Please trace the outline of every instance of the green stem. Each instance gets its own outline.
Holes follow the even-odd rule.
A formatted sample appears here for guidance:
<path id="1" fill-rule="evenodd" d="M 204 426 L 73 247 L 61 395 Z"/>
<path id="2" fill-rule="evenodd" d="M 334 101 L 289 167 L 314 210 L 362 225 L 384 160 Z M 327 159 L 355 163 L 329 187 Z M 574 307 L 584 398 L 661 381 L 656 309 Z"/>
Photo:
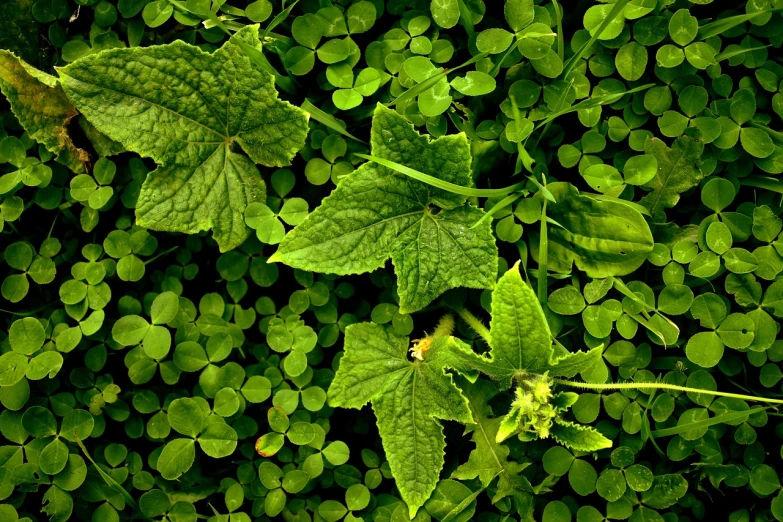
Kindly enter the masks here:
<path id="1" fill-rule="evenodd" d="M 490 331 L 484 324 L 469 311 L 463 308 L 456 311 L 464 321 L 490 345 L 491 340 Z"/>
<path id="2" fill-rule="evenodd" d="M 454 316 L 450 313 L 443 316 L 440 320 L 432 336 L 434 338 L 446 336 L 450 336 L 453 332 L 455 325 Z"/>
<path id="3" fill-rule="evenodd" d="M 708 394 L 708 395 L 740 399 L 741 400 L 755 401 L 776 404 L 783 404 L 783 399 L 776 399 L 747 395 L 693 388 L 657 382 L 637 383 L 609 383 L 599 384 L 579 382 L 562 379 L 555 379 L 556 383 L 574 388 L 592 390 L 621 390 L 625 389 L 642 390 L 669 390 L 690 393 Z"/>
<path id="4" fill-rule="evenodd" d="M 520 192 L 511 194 L 496 204 L 489 210 L 485 210 L 485 214 L 475 223 L 470 227 L 472 229 L 478 227 L 482 223 L 492 218 L 493 215 L 501 210 L 506 207 L 514 203 L 517 199 L 521 198 L 523 193 Z"/>
<path id="5" fill-rule="evenodd" d="M 540 237 L 538 258 L 539 257 L 537 280 L 537 297 L 542 308 L 545 308 L 547 301 L 547 287 L 548 283 L 547 279 L 548 265 L 548 243 L 547 224 L 546 215 L 547 201 L 545 198 L 542 209 L 542 217 L 540 221 Z"/>
<path id="6" fill-rule="evenodd" d="M 144 262 L 145 265 L 151 263 L 159 258 L 168 254 L 178 249 L 180 247 L 176 246 L 175 246 L 145 261 Z"/>
<path id="7" fill-rule="evenodd" d="M 308 112 L 313 119 L 321 123 L 345 136 L 353 139 L 361 143 L 365 144 L 367 143 L 351 134 L 342 126 L 339 123 L 334 116 L 323 111 L 310 102 L 309 100 L 305 99 L 300 108 L 305 111 Z"/>

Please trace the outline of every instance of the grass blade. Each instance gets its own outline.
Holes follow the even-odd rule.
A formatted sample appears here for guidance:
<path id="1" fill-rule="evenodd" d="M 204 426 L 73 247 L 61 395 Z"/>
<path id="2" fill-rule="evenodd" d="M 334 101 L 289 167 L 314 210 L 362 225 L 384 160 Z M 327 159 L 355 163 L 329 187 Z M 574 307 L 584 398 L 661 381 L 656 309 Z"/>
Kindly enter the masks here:
<path id="1" fill-rule="evenodd" d="M 739 25 L 749 21 L 759 16 L 781 10 L 780 8 L 776 8 L 739 15 L 732 16 L 724 18 L 708 23 L 703 26 L 699 27 L 697 34 L 697 39 L 702 40 L 719 35 Z"/>
<path id="2" fill-rule="evenodd" d="M 540 221 L 540 230 L 537 279 L 537 297 L 542 308 L 545 309 L 547 303 L 548 269 L 548 249 L 547 220 L 546 213 L 548 200 L 546 198 L 542 207 L 542 215 Z"/>
<path id="3" fill-rule="evenodd" d="M 100 467 L 93 459 L 84 445 L 75 432 L 73 434 L 76 442 L 87 459 L 92 463 L 107 485 L 119 493 L 123 498 L 126 503 L 134 508 L 134 510 L 138 510 L 138 506 L 129 493 L 117 482 Z"/>
<path id="4" fill-rule="evenodd" d="M 349 133 L 344 127 L 339 124 L 335 117 L 323 111 L 310 102 L 309 100 L 305 99 L 301 106 L 301 109 L 309 113 L 313 119 L 333 130 L 345 136 L 361 143 L 367 144 L 366 142 Z"/>
<path id="5" fill-rule="evenodd" d="M 557 0 L 552 0 L 553 6 L 555 12 L 557 28 L 557 39 L 558 55 L 561 61 L 564 61 L 565 44 L 564 39 L 562 22 L 563 18 L 563 11 Z"/>
<path id="6" fill-rule="evenodd" d="M 714 56 L 717 63 L 746 53 L 755 51 L 765 49 L 772 45 L 765 45 L 749 48 L 745 48 L 737 50 L 720 53 Z"/>
<path id="7" fill-rule="evenodd" d="M 593 44 L 613 20 L 621 15 L 626 6 L 631 0 L 618 0 L 606 18 L 599 27 L 599 28 L 583 46 L 573 55 L 569 59 L 566 63 L 562 72 L 559 78 L 565 78 L 573 69 L 584 54 Z"/>
<path id="8" fill-rule="evenodd" d="M 472 19 L 472 15 L 465 4 L 464 0 L 458 0 L 458 4 L 460 13 L 460 17 L 459 19 L 461 24 L 465 29 L 469 37 L 475 33 L 474 25 Z"/>
<path id="9" fill-rule="evenodd" d="M 601 105 L 613 103 L 626 95 L 631 94 L 652 88 L 656 84 L 647 84 L 619 93 L 613 93 L 585 100 L 577 104 L 552 114 L 540 122 L 535 128 L 535 130 L 547 124 L 558 117 L 570 113 L 575 112 L 581 109 L 590 108 Z"/>
<path id="10" fill-rule="evenodd" d="M 263 33 L 262 40 L 278 25 L 284 21 L 290 14 L 293 8 L 295 7 L 299 0 L 295 0 L 288 7 L 284 9 L 273 18 L 267 26 Z"/>
<path id="11" fill-rule="evenodd" d="M 778 193 L 783 194 L 783 184 L 779 179 L 763 176 L 750 176 L 738 179 L 742 186 L 748 186 L 772 191 Z"/>
<path id="12" fill-rule="evenodd" d="M 692 430 L 708 427 L 714 425 L 741 419 L 750 415 L 764 411 L 773 407 L 757 407 L 744 411 L 737 411 L 720 415 L 710 418 L 674 427 L 651 431 L 650 435 L 654 437 L 662 437 L 676 435 Z"/>
<path id="13" fill-rule="evenodd" d="M 489 210 L 485 211 L 485 215 L 480 218 L 475 224 L 470 227 L 471 229 L 479 226 L 480 224 L 489 219 L 495 214 L 504 208 L 510 205 L 522 196 L 521 192 L 511 194 L 500 201 Z"/>
<path id="14" fill-rule="evenodd" d="M 362 154 L 354 154 L 358 157 L 378 164 L 396 171 L 417 180 L 443 190 L 457 194 L 473 197 L 484 197 L 505 196 L 524 189 L 524 183 L 518 183 L 508 187 L 497 189 L 480 189 L 454 184 L 420 172 L 400 164 L 385 159 L 370 155 Z"/>
<path id="15" fill-rule="evenodd" d="M 464 63 L 451 69 L 439 73 L 433 76 L 409 89 L 387 104 L 388 107 L 392 107 L 399 103 L 413 98 L 424 92 L 434 85 L 443 78 L 456 71 L 479 61 L 489 55 L 489 53 L 482 53 L 473 57 Z"/>

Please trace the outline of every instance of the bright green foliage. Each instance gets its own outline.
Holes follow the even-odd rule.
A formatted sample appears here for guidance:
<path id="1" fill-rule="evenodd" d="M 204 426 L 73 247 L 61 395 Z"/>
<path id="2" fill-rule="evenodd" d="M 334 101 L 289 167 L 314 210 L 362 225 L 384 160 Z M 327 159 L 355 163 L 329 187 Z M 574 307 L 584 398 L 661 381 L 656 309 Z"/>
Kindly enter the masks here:
<path id="1" fill-rule="evenodd" d="M 493 417 L 489 401 L 498 394 L 497 388 L 487 380 L 479 380 L 474 384 L 467 383 L 463 388 L 463 393 L 467 396 L 475 423 L 467 427 L 472 433 L 471 439 L 475 444 L 475 448 L 470 454 L 468 460 L 464 463 L 452 474 L 452 479 L 467 480 L 477 478 L 481 481 L 482 486 L 487 487 L 495 477 L 499 477 L 499 483 L 498 492 L 492 500 L 496 501 L 516 489 L 529 486 L 519 474 L 527 465 L 508 459 L 510 451 L 507 445 L 503 445 L 496 441 L 500 426 L 503 421 L 502 417 Z"/>
<path id="2" fill-rule="evenodd" d="M 548 189 L 557 202 L 547 204 L 547 215 L 561 226 L 550 227 L 548 235 L 549 243 L 548 250 L 550 269 L 567 274 L 574 264 L 591 277 L 598 278 L 623 275 L 633 272 L 642 264 L 652 249 L 654 241 L 649 226 L 638 210 L 615 200 L 599 201 L 581 194 L 570 184 L 561 182 L 548 185 Z"/>
<path id="3" fill-rule="evenodd" d="M 398 278 L 401 310 L 407 313 L 421 309 L 445 291 L 454 287 L 491 288 L 496 271 L 496 250 L 488 222 L 472 228 L 484 213 L 467 203 L 466 197 L 449 193 L 409 179 L 384 167 L 368 163 L 346 177 L 323 203 L 282 241 L 277 252 L 271 259 L 300 269 L 341 274 L 363 273 L 382 267 L 390 256 Z M 470 186 L 470 153 L 466 137 L 462 134 L 434 139 L 419 135 L 403 117 L 379 105 L 374 112 L 371 138 L 373 155 L 400 163 L 458 185 Z"/>
<path id="4" fill-rule="evenodd" d="M 522 375 L 547 373 L 552 377 L 563 377 L 570 378 L 587 371 L 600 359 L 601 348 L 595 348 L 587 352 L 557 353 L 553 349 L 550 329 L 535 295 L 527 283 L 523 281 L 517 264 L 501 277 L 492 293 L 492 317 L 490 335 L 488 340 L 490 345 L 489 358 L 482 357 L 464 364 L 472 364 L 498 382 L 502 389 L 507 389 L 515 376 Z"/>
<path id="5" fill-rule="evenodd" d="M 665 210 L 674 207 L 679 200 L 680 194 L 697 185 L 703 175 L 695 164 L 703 150 L 703 143 L 698 140 L 685 136 L 676 139 L 670 149 L 661 139 L 651 138 L 646 141 L 644 146 L 645 153 L 655 157 L 658 165 L 658 170 L 654 178 L 643 187 L 652 191 L 641 199 L 640 203 L 649 209 L 656 222 L 665 222 Z"/>
<path id="6" fill-rule="evenodd" d="M 473 420 L 467 401 L 440 363 L 439 352 L 449 351 L 449 346 L 459 341 L 449 337 L 438 337 L 418 361 L 410 362 L 408 356 L 409 339 L 394 333 L 393 329 L 371 323 L 350 326 L 346 331 L 345 354 L 328 393 L 329 405 L 360 409 L 368 402 L 372 402 L 384 448 L 401 495 L 409 507 L 411 519 L 434 491 L 444 460 L 445 440 L 439 420 L 450 420 L 471 424 Z"/>
<path id="7" fill-rule="evenodd" d="M 136 214 L 139 224 L 152 229 L 190 233 L 211 229 L 222 251 L 232 250 L 250 235 L 244 221 L 246 205 L 266 198 L 265 184 L 253 163 L 274 166 L 287 165 L 303 144 L 307 130 L 305 113 L 289 104 L 278 100 L 272 76 L 256 68 L 238 45 L 257 45 L 256 27 L 252 26 L 238 33 L 214 54 L 208 54 L 182 42 L 146 49 L 123 49 L 88 57 L 60 70 L 63 88 L 76 107 L 102 132 L 128 149 L 155 160 L 161 166 L 146 178 L 139 195 Z M 234 152 L 235 143 L 247 153 L 249 158 Z"/>
<path id="8" fill-rule="evenodd" d="M 783 80 L 780 0 L 579 0 L 0 0 L 0 266 L 0 521 L 355 522 L 561 522 L 727 520 L 733 522 L 782 520 L 781 426 L 783 283 Z M 345 378 L 346 369 L 378 375 L 364 384 Z M 353 410 L 331 406 L 335 389 Z"/>

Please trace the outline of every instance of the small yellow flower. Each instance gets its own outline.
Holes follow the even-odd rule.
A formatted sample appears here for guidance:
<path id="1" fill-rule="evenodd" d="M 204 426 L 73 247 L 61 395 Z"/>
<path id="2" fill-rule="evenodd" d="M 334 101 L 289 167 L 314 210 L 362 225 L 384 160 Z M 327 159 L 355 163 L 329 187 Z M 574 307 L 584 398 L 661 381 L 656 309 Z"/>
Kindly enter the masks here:
<path id="1" fill-rule="evenodd" d="M 412 357 L 419 360 L 423 360 L 423 357 L 430 348 L 434 339 L 431 335 L 425 335 L 425 337 L 420 339 L 415 339 L 411 341 L 413 345 L 409 350 L 411 353 Z"/>

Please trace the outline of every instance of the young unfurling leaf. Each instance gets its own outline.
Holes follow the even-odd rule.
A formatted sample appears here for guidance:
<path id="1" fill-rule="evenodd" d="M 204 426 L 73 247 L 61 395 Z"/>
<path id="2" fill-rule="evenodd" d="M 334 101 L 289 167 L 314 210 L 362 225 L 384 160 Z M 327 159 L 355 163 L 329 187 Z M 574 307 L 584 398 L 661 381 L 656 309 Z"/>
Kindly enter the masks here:
<path id="1" fill-rule="evenodd" d="M 591 427 L 578 424 L 561 419 L 556 419 L 554 424 L 551 429 L 551 436 L 560 443 L 574 450 L 591 452 L 611 447 L 612 442 L 595 429 Z"/>
<path id="2" fill-rule="evenodd" d="M 466 354 L 461 351 L 455 351 L 455 356 L 461 359 L 468 369 L 472 365 L 498 382 L 501 389 L 510 388 L 514 376 L 547 373 L 552 377 L 573 377 L 582 372 L 589 370 L 601 357 L 601 348 L 595 348 L 587 352 L 579 352 L 555 354 L 548 324 L 533 290 L 521 279 L 518 263 L 500 278 L 492 295 L 492 316 L 489 342 L 490 346 L 489 358 Z"/>

